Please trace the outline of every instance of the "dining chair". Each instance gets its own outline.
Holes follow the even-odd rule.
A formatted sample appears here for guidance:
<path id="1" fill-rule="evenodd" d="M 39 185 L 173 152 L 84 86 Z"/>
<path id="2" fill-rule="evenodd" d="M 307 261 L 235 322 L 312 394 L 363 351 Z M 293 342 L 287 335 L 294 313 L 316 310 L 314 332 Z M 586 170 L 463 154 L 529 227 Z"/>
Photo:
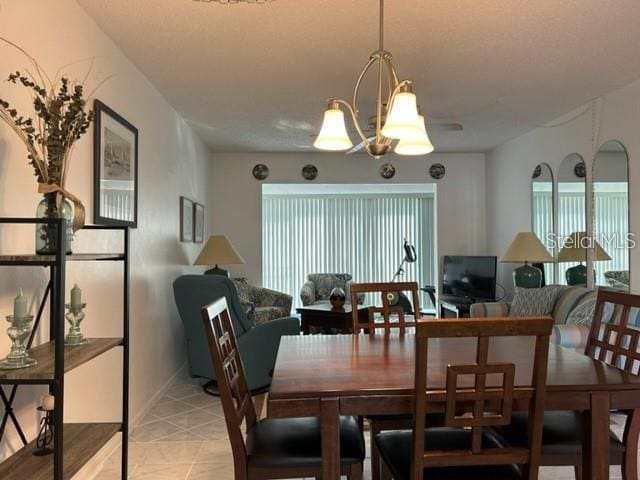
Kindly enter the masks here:
<path id="1" fill-rule="evenodd" d="M 640 313 L 640 296 L 602 289 L 598 291 L 593 320 L 584 354 L 634 375 L 638 375 L 640 367 L 640 355 L 638 351 L 640 334 L 640 330 L 630 325 L 631 312 Z M 582 458 L 583 422 L 582 413 L 578 411 L 545 412 L 543 424 L 541 466 L 573 466 L 576 480 L 582 480 Z M 622 438 L 611 432 L 609 438 L 609 457 L 611 465 L 621 465 L 623 480 L 638 480 L 638 440 L 640 433 L 640 409 L 633 410 L 622 412 L 626 414 L 625 426 Z M 507 444 L 519 446 L 526 437 L 526 415 L 515 412 L 512 423 L 508 428 L 502 427 L 497 431 Z"/>
<path id="2" fill-rule="evenodd" d="M 418 284 L 414 282 L 393 282 L 389 283 L 353 283 L 351 287 L 352 305 L 355 298 L 368 293 L 377 304 L 368 308 L 367 323 L 362 323 L 357 311 L 352 312 L 353 324 L 353 333 L 357 336 L 362 330 L 371 336 L 380 335 L 388 335 L 394 332 L 401 334 L 406 334 L 408 330 L 415 326 L 415 315 L 406 313 L 407 308 L 413 312 L 420 312 L 420 307 L 418 291 Z M 389 477 L 381 466 L 381 460 L 374 441 L 375 436 L 382 431 L 406 428 L 410 428 L 413 416 L 407 415 L 378 415 L 366 417 L 369 423 L 371 439 L 370 443 L 372 480 L 378 480 Z M 402 293 L 405 299 L 411 298 L 411 305 L 407 307 L 406 300 L 400 301 Z"/>
<path id="3" fill-rule="evenodd" d="M 414 480 L 463 479 L 488 480 L 537 479 L 539 465 L 549 342 L 553 322 L 551 318 L 498 318 L 494 319 L 455 319 L 419 320 L 416 327 L 414 421 L 412 430 L 387 431 L 376 435 L 375 442 L 385 463 L 391 471 L 395 480 Z M 446 365 L 446 372 L 427 374 L 430 340 L 465 337 L 475 339 L 475 362 Z M 491 338 L 515 336 L 533 337 L 532 347 L 533 367 L 530 372 L 517 371 L 514 363 L 489 361 Z M 491 427 L 510 424 L 512 411 L 515 403 L 528 406 L 528 427 L 531 434 L 526 444 L 518 447 L 504 447 L 492 432 Z M 444 428 L 429 428 L 426 412 L 445 401 Z"/>
<path id="4" fill-rule="evenodd" d="M 420 309 L 418 284 L 414 282 L 391 282 L 387 283 L 351 283 L 351 299 L 352 303 L 364 294 L 369 294 L 380 299 L 380 305 L 369 306 L 368 313 L 368 321 L 364 323 L 360 321 L 357 309 L 352 310 L 353 330 L 355 334 L 363 330 L 373 336 L 379 333 L 390 334 L 393 330 L 403 334 L 407 332 L 407 328 L 414 326 L 415 317 L 419 315 Z M 411 300 L 406 296 L 405 291 L 411 296 Z"/>
<path id="5" fill-rule="evenodd" d="M 235 480 L 253 480 L 308 477 L 320 477 L 322 470 L 321 440 L 319 419 L 314 417 L 258 420 L 246 379 L 225 297 L 203 307 L 201 311 L 212 361 L 219 383 L 220 396 L 233 455 Z M 341 474 L 352 480 L 361 480 L 365 453 L 364 437 L 355 417 L 340 417 Z M 241 426 L 244 421 L 246 430 L 246 438 L 242 433 Z"/>

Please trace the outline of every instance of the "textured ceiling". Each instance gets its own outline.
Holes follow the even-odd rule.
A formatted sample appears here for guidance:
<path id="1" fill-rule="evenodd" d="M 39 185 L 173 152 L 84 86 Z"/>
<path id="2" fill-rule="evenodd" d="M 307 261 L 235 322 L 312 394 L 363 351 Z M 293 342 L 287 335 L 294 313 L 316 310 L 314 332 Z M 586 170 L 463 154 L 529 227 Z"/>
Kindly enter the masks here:
<path id="1" fill-rule="evenodd" d="M 223 5 L 182 0 L 77 0 L 201 135 L 214 151 L 308 151 L 320 124 L 326 99 L 333 96 L 349 98 L 358 72 L 377 45 L 377 0 L 276 0 L 265 5 Z M 463 132 L 445 132 L 433 127 L 431 136 L 439 151 L 484 151 L 552 119 L 604 93 L 640 78 L 640 0 L 404 0 L 387 2 L 386 48 L 392 52 L 401 77 L 413 79 L 420 103 L 430 122 L 459 122 L 465 127 Z M 371 105 L 364 103 L 360 108 L 365 114 Z"/>

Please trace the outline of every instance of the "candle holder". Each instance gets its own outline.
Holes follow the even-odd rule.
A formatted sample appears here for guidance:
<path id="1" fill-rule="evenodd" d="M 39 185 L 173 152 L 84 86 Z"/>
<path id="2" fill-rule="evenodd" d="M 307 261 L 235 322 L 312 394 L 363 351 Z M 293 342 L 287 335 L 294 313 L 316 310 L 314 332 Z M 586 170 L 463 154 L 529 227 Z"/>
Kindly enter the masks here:
<path id="1" fill-rule="evenodd" d="M 80 304 L 67 304 L 66 307 L 69 311 L 65 316 L 70 325 L 69 331 L 65 338 L 65 345 L 70 346 L 76 346 L 88 343 L 88 341 L 80 331 L 80 324 L 85 317 L 85 313 L 83 311 L 86 306 L 85 302 Z"/>
<path id="2" fill-rule="evenodd" d="M 0 360 L 0 370 L 9 370 L 20 369 L 36 365 L 37 361 L 29 356 L 25 344 L 31 330 L 31 326 L 34 316 L 28 315 L 21 317 L 16 317 L 12 315 L 6 317 L 7 321 L 11 324 L 7 331 L 7 333 L 12 342 L 11 348 L 9 354 L 2 360 Z"/>
<path id="3" fill-rule="evenodd" d="M 36 449 L 32 454 L 36 456 L 42 456 L 52 454 L 53 450 L 50 446 L 53 440 L 53 411 L 46 410 L 41 406 L 37 408 L 37 410 L 46 414 L 40 421 L 40 426 L 36 442 Z"/>

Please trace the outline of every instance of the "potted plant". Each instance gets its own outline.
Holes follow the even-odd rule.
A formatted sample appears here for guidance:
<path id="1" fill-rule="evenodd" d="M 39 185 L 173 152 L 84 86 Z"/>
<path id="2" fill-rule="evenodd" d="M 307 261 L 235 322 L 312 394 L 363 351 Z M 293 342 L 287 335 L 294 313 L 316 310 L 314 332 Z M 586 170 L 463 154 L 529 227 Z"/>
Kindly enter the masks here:
<path id="1" fill-rule="evenodd" d="M 20 47 L 1 36 L 0 41 L 20 51 L 29 61 L 31 69 L 11 73 L 6 80 L 11 84 L 26 88 L 31 94 L 33 111 L 28 114 L 22 114 L 7 100 L 0 98 L 0 117 L 16 134 L 24 144 L 27 150 L 27 158 L 34 171 L 37 180 L 38 190 L 43 196 L 36 213 L 36 218 L 65 218 L 67 222 L 66 242 L 67 253 L 71 253 L 71 248 L 74 232 L 84 226 L 85 210 L 82 202 L 65 188 L 71 161 L 72 152 L 76 143 L 87 131 L 93 119 L 93 113 L 85 96 L 84 82 L 72 81 L 67 76 L 57 74 L 52 80 L 33 57 Z M 36 224 L 36 254 L 53 254 L 56 250 L 56 233 L 54 224 Z M 73 210 L 69 201 L 73 203 Z"/>

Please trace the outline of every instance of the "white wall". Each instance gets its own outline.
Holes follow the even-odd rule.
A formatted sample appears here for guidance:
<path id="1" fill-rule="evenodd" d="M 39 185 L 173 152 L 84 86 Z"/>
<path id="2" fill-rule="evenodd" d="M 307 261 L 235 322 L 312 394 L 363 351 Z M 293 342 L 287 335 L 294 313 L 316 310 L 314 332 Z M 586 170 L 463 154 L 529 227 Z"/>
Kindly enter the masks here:
<path id="1" fill-rule="evenodd" d="M 182 326 L 175 309 L 171 285 L 198 253 L 200 246 L 178 243 L 179 196 L 184 195 L 203 203 L 207 200 L 208 151 L 180 116 L 73 0 L 2 0 L 0 4 L 0 35 L 18 43 L 40 61 L 46 71 L 54 73 L 61 66 L 92 57 L 96 59 L 90 82 L 114 75 L 97 93 L 98 97 L 139 128 L 139 227 L 132 231 L 131 300 L 131 412 L 134 418 L 183 363 L 185 356 Z M 67 375 L 66 421 L 102 421 L 119 419 L 121 355 L 118 349 Z M 75 281 L 82 287 L 88 305 L 82 330 L 90 336 L 121 336 L 121 265 L 73 263 L 69 267 L 67 280 L 69 289 Z M 25 149 L 5 125 L 0 124 L 0 216 L 34 216 L 39 197 L 31 168 L 27 163 Z M 32 300 L 32 312 L 46 284 L 46 271 L 41 268 L 4 269 L 0 269 L 0 316 L 11 314 L 12 298 L 20 286 Z M 79 142 L 74 155 L 67 188 L 82 199 L 92 221 L 93 199 L 92 136 L 90 132 Z M 0 253 L 34 253 L 34 228 L 0 228 Z M 36 435 L 35 401 L 44 391 L 42 387 L 21 387 L 17 403 L 17 415 L 24 423 L 29 438 Z M 79 233 L 75 251 L 113 251 L 121 247 L 113 235 Z M 4 77 L 13 70 L 25 68 L 24 57 L 0 45 L 0 76 Z M 28 98 L 21 90 L 1 82 L 0 97 L 18 100 L 19 107 L 28 108 Z M 20 445 L 9 424 L 9 442 L 2 441 L 0 459 Z M 0 332 L 0 356 L 8 353 L 9 341 L 1 327 Z M 86 73 L 88 63 L 66 69 L 76 78 Z M 48 338 L 46 318 L 39 338 Z"/>
<path id="2" fill-rule="evenodd" d="M 245 265 L 228 267 L 233 276 L 244 276 L 259 284 L 262 280 L 261 215 L 261 183 L 253 178 L 252 171 L 255 164 L 264 163 L 271 169 L 267 183 L 306 183 L 300 173 L 305 164 L 315 164 L 320 172 L 314 183 L 392 183 L 396 184 L 437 183 L 438 255 L 451 254 L 484 254 L 486 245 L 485 220 L 485 163 L 483 154 L 432 154 L 426 157 L 411 157 L 389 156 L 382 160 L 375 160 L 365 155 L 351 155 L 324 153 L 302 154 L 214 154 L 210 196 L 214 233 L 227 235 L 246 261 Z M 377 170 L 386 161 L 391 161 L 396 168 L 396 176 L 391 180 L 383 180 Z M 446 167 L 446 176 L 437 182 L 428 175 L 429 165 L 440 162 Z"/>
<path id="3" fill-rule="evenodd" d="M 640 121 L 640 80 L 606 95 L 596 105 L 596 121 L 592 122 L 591 111 L 566 124 L 550 128 L 539 128 L 506 143 L 487 154 L 487 237 L 488 247 L 492 254 L 502 255 L 516 232 L 531 230 L 530 180 L 532 171 L 539 162 L 548 162 L 556 176 L 563 158 L 572 153 L 580 154 L 587 164 L 587 177 L 590 182 L 594 155 L 600 145 L 609 140 L 620 140 L 626 147 L 629 155 L 630 231 L 639 233 L 640 219 L 634 214 L 640 199 L 638 184 L 640 172 L 640 137 L 637 132 Z M 631 290 L 635 292 L 639 290 L 638 271 L 640 267 L 640 251 L 636 248 L 630 252 Z M 512 286 L 511 273 L 515 266 L 501 265 L 499 270 L 502 283 L 506 286 Z M 590 208 L 589 192 L 586 205 Z"/>

